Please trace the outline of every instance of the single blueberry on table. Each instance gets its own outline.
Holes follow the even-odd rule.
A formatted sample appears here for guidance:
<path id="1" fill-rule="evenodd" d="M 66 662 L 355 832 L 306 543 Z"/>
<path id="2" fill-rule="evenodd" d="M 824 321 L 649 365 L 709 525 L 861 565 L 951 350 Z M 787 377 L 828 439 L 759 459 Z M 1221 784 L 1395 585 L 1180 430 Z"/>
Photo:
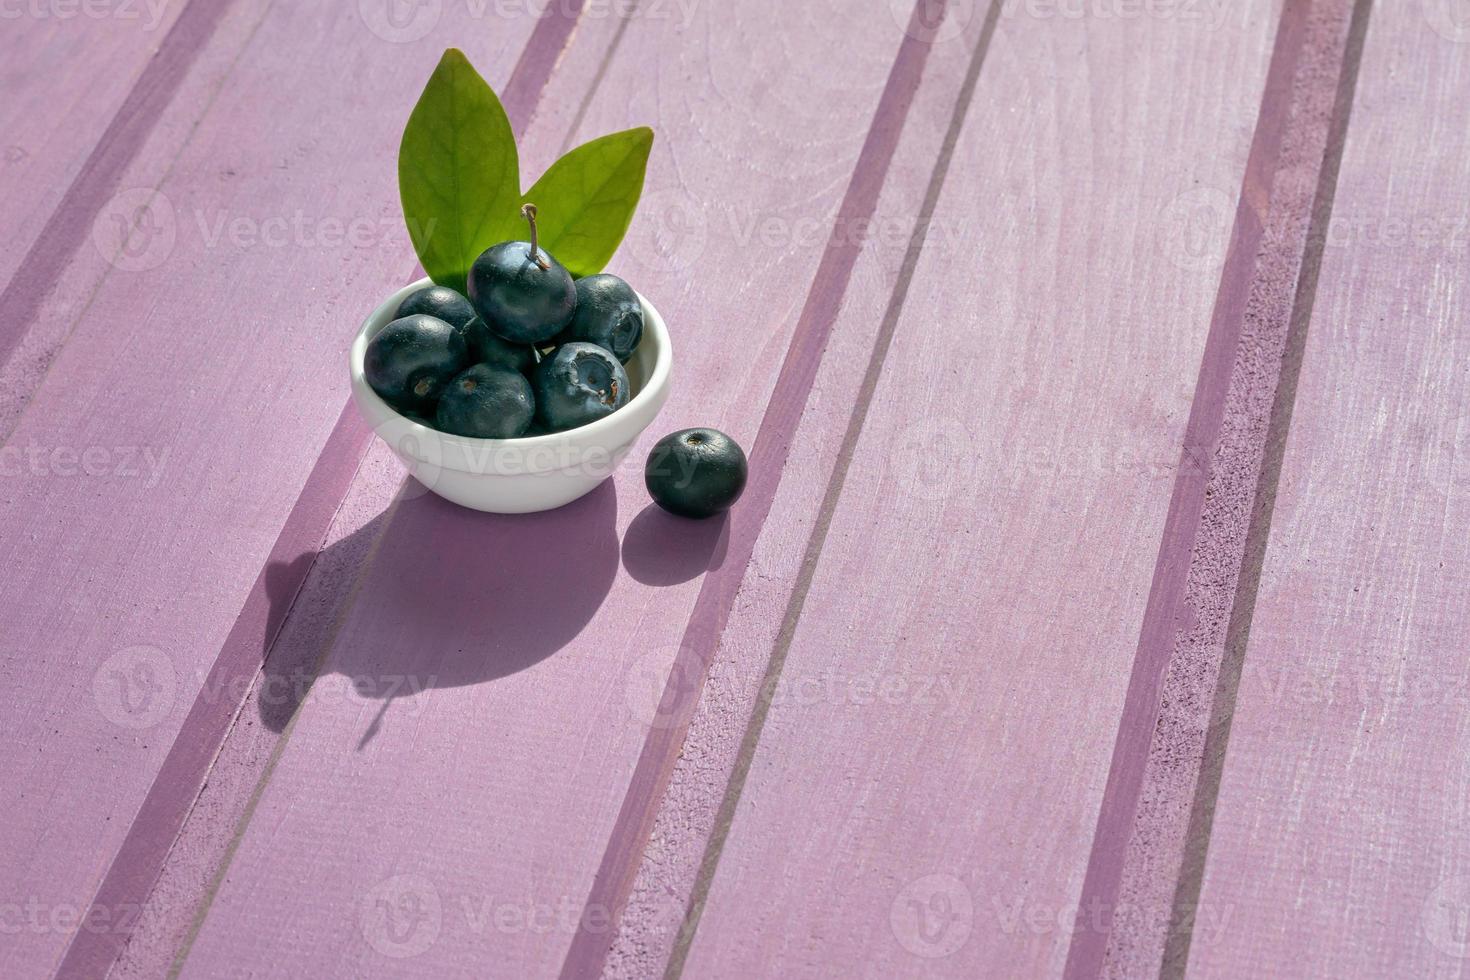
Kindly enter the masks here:
<path id="1" fill-rule="evenodd" d="M 558 338 L 561 342 L 578 341 L 594 343 L 610 351 L 624 364 L 629 360 L 641 340 L 644 324 L 642 305 L 633 289 L 622 278 L 609 274 L 597 274 L 576 280 L 577 307 L 571 322 Z"/>
<path id="2" fill-rule="evenodd" d="M 627 403 L 630 397 L 629 380 L 621 363 L 606 349 L 590 343 L 572 342 L 561 346 L 537 367 L 533 382 L 538 422 L 551 433 L 581 426 L 610 414 Z"/>
<path id="3" fill-rule="evenodd" d="M 526 204 L 521 211 L 530 224 L 530 242 L 503 242 L 488 249 L 475 259 L 467 278 L 467 292 L 471 304 L 493 333 L 513 343 L 534 344 L 550 340 L 563 330 L 571 320 L 576 309 L 577 297 L 574 282 L 569 272 L 546 252 L 538 247 L 534 205 Z"/>
<path id="4" fill-rule="evenodd" d="M 399 411 L 430 412 L 445 386 L 470 363 L 465 341 L 459 332 L 447 322 L 426 314 L 415 314 L 392 321 L 382 328 L 368 344 L 364 360 L 364 373 L 369 384 L 378 395 Z"/>
<path id="5" fill-rule="evenodd" d="M 689 518 L 706 518 L 725 511 L 737 501 L 746 485 L 748 470 L 747 458 L 740 446 L 728 435 L 712 428 L 691 428 L 672 433 L 655 444 L 645 465 L 645 485 L 656 503 L 669 512 Z"/>
<path id="6" fill-rule="evenodd" d="M 534 417 L 535 406 L 530 384 L 519 372 L 498 365 L 476 364 L 455 377 L 445 390 L 439 402 L 434 427 L 447 433 L 477 438 L 505 439 L 518 437 L 526 433 Z"/>

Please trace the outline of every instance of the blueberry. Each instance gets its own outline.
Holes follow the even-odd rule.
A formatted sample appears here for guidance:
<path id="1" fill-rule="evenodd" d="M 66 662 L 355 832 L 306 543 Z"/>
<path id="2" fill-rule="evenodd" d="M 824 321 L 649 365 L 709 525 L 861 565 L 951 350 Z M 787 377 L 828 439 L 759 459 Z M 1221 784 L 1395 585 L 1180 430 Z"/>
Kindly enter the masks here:
<path id="1" fill-rule="evenodd" d="M 530 384 L 519 372 L 498 365 L 476 364 L 454 378 L 439 400 L 435 423 L 439 430 L 453 434 L 478 438 L 514 438 L 525 434 L 533 419 L 535 407 Z"/>
<path id="2" fill-rule="evenodd" d="M 531 226 L 531 242 L 504 242 L 487 249 L 472 264 L 467 280 L 468 297 L 475 310 L 494 333 L 513 343 L 532 344 L 544 342 L 559 334 L 571 320 L 576 309 L 577 295 L 571 274 L 536 243 L 535 207 L 528 204 L 522 210 Z"/>
<path id="3" fill-rule="evenodd" d="M 471 362 L 498 364 L 524 373 L 534 366 L 534 356 L 530 347 L 511 343 L 493 334 L 476 313 L 469 301 L 455 290 L 442 286 L 432 285 L 415 291 L 405 298 L 398 308 L 397 318 L 420 313 L 435 316 L 455 327 L 465 339 Z"/>
<path id="4" fill-rule="evenodd" d="M 623 280 L 611 274 L 599 274 L 576 280 L 577 307 L 572 321 L 558 339 L 562 341 L 582 341 L 596 344 L 610 351 L 624 364 L 629 360 L 641 340 L 644 324 L 642 306 L 632 288 Z"/>
<path id="5" fill-rule="evenodd" d="M 379 396 L 400 411 L 432 411 L 432 406 L 448 383 L 470 363 L 465 340 L 449 323 L 427 314 L 415 314 L 392 321 L 380 330 L 368 344 L 364 361 L 365 378 Z"/>
<path id="6" fill-rule="evenodd" d="M 395 318 L 418 314 L 432 315 L 448 323 L 462 332 L 476 317 L 475 311 L 467 299 L 454 289 L 437 285 L 430 285 L 410 293 L 399 305 Z"/>
<path id="7" fill-rule="evenodd" d="M 538 420 L 549 432 L 561 431 L 578 427 L 610 414 L 627 403 L 630 397 L 628 377 L 621 363 L 606 350 L 591 343 L 572 342 L 561 346 L 538 366 L 533 380 Z"/>
<path id="8" fill-rule="evenodd" d="M 653 447 L 645 467 L 645 485 L 656 503 L 669 512 L 690 518 L 706 518 L 725 511 L 738 500 L 746 484 L 748 471 L 746 456 L 740 446 L 728 435 L 712 428 L 691 428 L 666 435 Z"/>

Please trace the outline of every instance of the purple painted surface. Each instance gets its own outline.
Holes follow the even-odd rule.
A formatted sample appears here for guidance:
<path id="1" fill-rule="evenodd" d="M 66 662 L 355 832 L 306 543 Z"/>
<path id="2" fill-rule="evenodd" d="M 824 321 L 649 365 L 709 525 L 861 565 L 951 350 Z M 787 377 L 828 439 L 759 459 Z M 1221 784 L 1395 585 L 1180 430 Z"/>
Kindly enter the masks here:
<path id="1" fill-rule="evenodd" d="M 75 206 L 79 196 L 105 185 L 135 148 L 137 130 L 152 123 L 127 107 L 147 100 L 155 116 L 163 107 L 187 63 L 209 33 L 198 28 L 214 16 L 211 2 L 200 3 L 177 32 L 172 29 L 186 4 L 174 1 L 149 10 L 139 3 L 132 18 L 60 17 L 42 5 L 7 7 L 4 32 L 0 32 L 0 133 L 0 170 L 7 190 L 0 203 L 0 283 L 7 283 L 0 300 L 0 361 L 9 353 L 12 336 L 26 326 L 15 314 L 20 294 L 10 290 L 18 268 L 29 266 L 35 274 L 23 277 L 28 295 L 46 288 L 59 270 L 57 225 L 80 222 L 89 227 L 90 216 Z M 37 250 L 52 258 L 36 261 Z"/>
<path id="2" fill-rule="evenodd" d="M 1274 492 L 1259 479 L 1312 216 L 1349 36 L 1352 1 L 1285 4 L 1276 41 L 1196 389 L 1100 812 L 1066 968 L 1069 978 L 1160 973 L 1171 936 L 1187 935 L 1186 910 L 1175 906 L 1219 666 L 1248 546 L 1247 533 L 1259 493 Z"/>
<path id="3" fill-rule="evenodd" d="M 1208 17 L 1048 16 L 1048 6 L 953 2 L 547 5 L 541 19 L 497 5 L 326 6 L 194 0 L 167 4 L 153 27 L 28 14 L 0 35 L 7 196 L 0 204 L 0 427 L 5 443 L 0 712 L 7 736 L 0 906 L 42 909 L 41 928 L 0 929 L 0 958 L 20 976 L 301 975 L 826 976 L 1300 974 L 1460 976 L 1470 895 L 1458 682 L 1466 529 L 1459 447 L 1465 398 L 1458 211 L 1470 181 L 1459 111 L 1469 69 L 1464 25 L 1438 0 L 1377 6 L 1348 125 L 1369 0 L 1257 0 Z M 729 519 L 691 527 L 648 507 L 636 465 L 563 512 L 517 519 L 476 516 L 424 495 L 344 405 L 341 353 L 360 314 L 409 274 L 390 166 L 399 128 L 429 64 L 454 43 L 500 84 L 531 176 L 573 142 L 637 123 L 659 131 L 644 206 L 614 267 L 656 300 L 680 345 L 673 401 L 644 444 L 683 424 L 718 424 L 751 448 L 751 487 Z M 164 225 L 109 251 L 96 231 L 152 202 Z M 331 219 L 377 230 L 365 247 L 322 239 Z"/>
<path id="4" fill-rule="evenodd" d="M 263 651 L 271 648 L 322 541 L 322 537 L 347 490 L 371 433 L 350 409 L 342 414 L 329 438 L 350 442 L 357 452 L 336 457 L 336 465 L 314 468 L 190 709 L 90 906 L 100 916 L 117 909 L 140 909 L 146 901 L 188 811 L 193 804 L 241 703 L 241 692 L 246 691 L 260 669 Z M 72 941 L 57 973 L 61 976 L 105 976 L 129 936 L 124 929 L 80 930 Z"/>
<path id="5" fill-rule="evenodd" d="M 1470 151 L 1461 107 L 1470 82 L 1470 34 L 1437 3 L 1376 4 L 1370 19 L 1321 276 L 1305 345 L 1259 590 L 1244 653 L 1199 902 L 1226 925 L 1190 947 L 1191 974 L 1240 978 L 1284 970 L 1300 976 L 1463 977 L 1470 952 L 1470 824 L 1465 654 L 1470 556 L 1470 502 L 1466 495 L 1466 420 L 1470 417 L 1465 296 L 1464 203 L 1470 193 Z"/>
<path id="6" fill-rule="evenodd" d="M 871 237 L 858 257 L 836 327 L 832 330 L 795 439 L 802 449 L 787 456 L 784 474 L 717 648 L 711 653 L 708 677 L 688 666 L 670 680 L 691 687 L 703 680 L 703 696 L 693 705 L 689 729 L 661 800 L 605 969 L 607 977 L 639 977 L 662 974 L 674 953 L 698 884 L 701 862 L 737 762 L 741 735 L 762 682 L 762 668 L 779 638 L 793 589 L 801 591 L 820 551 L 810 545 L 828 501 L 815 488 L 829 486 L 838 457 L 850 458 L 851 444 L 842 426 L 871 400 L 870 375 L 881 369 L 883 339 L 897 327 L 903 309 L 893 306 L 925 255 L 912 242 L 926 238 L 918 226 L 934 219 L 931 192 L 944 163 L 966 88 L 973 85 L 991 18 L 975 17 L 956 33 L 946 29 L 927 56 L 925 77 L 911 107 L 875 211 L 875 225 L 885 233 Z"/>
<path id="7" fill-rule="evenodd" d="M 864 241 L 848 230 L 872 222 L 906 118 L 916 95 L 936 29 L 943 23 L 944 4 L 938 0 L 921 0 L 915 6 L 871 122 L 765 410 L 749 458 L 752 476 L 730 518 L 734 526 L 725 563 L 705 574 L 656 709 L 660 723 L 649 730 L 612 829 L 587 902 L 589 908 L 606 909 L 612 921 L 620 920 L 672 769 L 678 757 L 716 645 L 724 629 L 781 480 L 790 448 Z M 559 974 L 566 980 L 600 975 L 613 938 L 612 930 L 581 923 Z"/>
<path id="8" fill-rule="evenodd" d="M 196 129 L 185 119 L 186 140 L 174 141 L 180 120 L 165 116 L 126 171 L 161 183 L 172 217 L 163 232 L 108 271 L 5 446 L 11 460 L 2 485 L 8 515 L 0 539 L 11 563 L 0 594 L 6 612 L 0 635 L 7 650 L 29 652 L 4 661 L 0 711 L 15 746 L 0 793 L 10 816 L 0 842 L 0 876 L 9 895 L 62 915 L 61 924 L 5 936 L 7 965 L 25 976 L 53 971 L 127 833 L 194 700 L 258 582 L 343 404 L 345 348 L 352 329 L 377 296 L 403 280 L 413 264 L 398 223 L 392 159 L 401 125 L 427 67 L 396 77 L 372 62 L 403 49 L 367 30 L 355 9 L 287 6 L 224 34 L 229 43 L 249 39 L 236 62 L 204 50 L 170 104 L 209 107 Z M 512 20 L 469 54 L 484 64 L 509 66 L 532 24 Z M 354 246 L 344 230 L 354 221 L 368 232 L 366 247 Z M 439 38 L 429 37 L 414 66 L 432 64 Z M 328 115 L 296 94 L 301 89 L 338 107 Z M 109 915 L 104 932 L 119 931 L 124 909 Z"/>
<path id="9" fill-rule="evenodd" d="M 1210 159 L 1239 187 L 1275 24 L 1269 3 L 1213 31 L 1179 24 L 1034 22 L 1002 16 L 935 213 L 932 245 L 918 266 L 801 611 L 762 690 L 768 706 L 685 966 L 686 976 L 1043 975 L 1061 972 L 1069 929 L 1059 920 L 1074 909 L 1172 475 L 1220 272 L 1169 235 L 1196 183 L 1220 178 L 1194 169 Z M 1060 71 L 1084 39 L 1089 61 L 1116 68 L 1095 73 Z M 1188 157 L 1149 150 L 1148 132 L 1195 148 Z M 984 290 L 952 290 L 954 277 L 985 282 Z M 1006 187 L 1005 195 L 975 195 L 975 187 Z"/>
<path id="10" fill-rule="evenodd" d="M 730 560 L 724 527 L 739 528 L 740 513 L 691 537 L 670 535 L 667 518 L 648 512 L 639 472 L 630 466 L 599 494 L 554 515 L 517 520 L 484 518 L 423 498 L 399 507 L 332 647 L 323 683 L 394 675 L 421 681 L 426 691 L 390 700 L 354 688 L 346 698 L 312 699 L 298 717 L 185 964 L 185 973 L 208 973 L 225 962 L 271 972 L 258 936 L 271 935 L 324 971 L 393 971 L 397 965 L 378 898 L 394 904 L 400 887 L 439 905 L 438 936 L 402 969 L 455 973 L 495 968 L 523 975 L 555 971 L 563 960 L 656 707 L 643 696 L 650 679 L 662 685 L 697 593 L 699 572 Z M 750 445 L 823 251 L 805 232 L 753 253 L 745 230 L 755 220 L 832 222 L 863 142 L 844 119 L 873 115 L 904 33 L 886 9 L 863 13 L 867 41 L 835 74 L 829 64 L 751 73 L 749 51 L 713 43 L 712 38 L 745 37 L 772 67 L 788 63 L 791 44 L 826 44 L 808 28 L 832 21 L 830 10 L 698 7 L 693 29 L 656 19 L 632 22 L 581 125 L 583 137 L 656 118 L 660 128 L 645 206 L 615 267 L 655 299 L 683 352 L 662 427 L 714 420 Z M 571 912 L 546 929 L 502 930 L 488 917 L 507 903 Z M 333 899 L 311 902 L 278 871 L 282 864 L 331 869 Z M 600 20 L 582 25 L 565 60 L 586 62 L 621 25 Z M 743 356 L 712 343 L 735 319 L 748 324 L 750 352 Z M 374 811 L 387 817 L 352 827 L 311 819 L 301 799 L 316 813 Z M 526 135 L 529 156 L 544 155 L 564 137 L 536 121 Z M 701 221 L 696 238 L 670 237 L 687 215 Z M 656 563 L 659 542 L 682 552 Z M 523 566 L 493 560 L 502 552 Z"/>

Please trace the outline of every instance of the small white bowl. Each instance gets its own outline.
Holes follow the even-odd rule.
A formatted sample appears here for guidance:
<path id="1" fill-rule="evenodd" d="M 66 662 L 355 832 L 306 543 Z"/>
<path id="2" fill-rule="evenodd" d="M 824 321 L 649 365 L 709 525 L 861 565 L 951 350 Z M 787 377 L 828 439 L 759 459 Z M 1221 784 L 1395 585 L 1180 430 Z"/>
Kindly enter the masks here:
<path id="1" fill-rule="evenodd" d="M 394 293 L 365 320 L 350 349 L 351 390 L 355 404 L 366 420 L 424 486 L 440 496 L 467 507 L 492 513 L 528 513 L 558 508 L 586 494 L 613 473 L 633 443 L 663 407 L 669 393 L 672 349 L 664 321 L 647 299 L 639 295 L 644 315 L 644 331 L 638 348 L 626 366 L 633 393 L 628 403 L 608 416 L 578 428 L 559 433 L 514 439 L 477 439 L 443 433 L 398 414 L 371 389 L 364 376 L 364 356 L 369 341 L 388 323 L 407 294 L 432 283 L 427 277 Z"/>

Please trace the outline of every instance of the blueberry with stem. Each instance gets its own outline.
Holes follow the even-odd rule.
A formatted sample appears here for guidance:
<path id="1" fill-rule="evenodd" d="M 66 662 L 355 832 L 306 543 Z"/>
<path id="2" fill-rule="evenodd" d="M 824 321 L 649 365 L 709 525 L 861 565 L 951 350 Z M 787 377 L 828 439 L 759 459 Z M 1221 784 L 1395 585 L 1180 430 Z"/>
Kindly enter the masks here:
<path id="1" fill-rule="evenodd" d="M 502 242 L 486 250 L 472 264 L 467 280 L 467 295 L 475 310 L 494 333 L 506 340 L 520 344 L 538 344 L 550 340 L 565 328 L 576 312 L 577 296 L 574 281 L 566 269 L 538 245 L 535 204 L 526 203 L 521 210 L 530 227 L 530 242 Z"/>

